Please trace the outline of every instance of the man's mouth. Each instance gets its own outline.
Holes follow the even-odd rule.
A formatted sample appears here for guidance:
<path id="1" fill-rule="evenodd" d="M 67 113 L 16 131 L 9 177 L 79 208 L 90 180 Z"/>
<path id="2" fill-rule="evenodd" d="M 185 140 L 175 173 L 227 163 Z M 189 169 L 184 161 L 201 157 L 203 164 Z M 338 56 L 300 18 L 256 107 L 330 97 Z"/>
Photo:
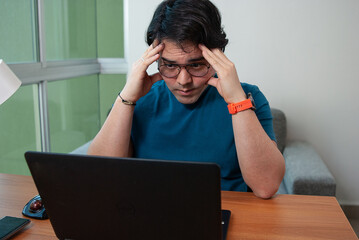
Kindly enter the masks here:
<path id="1" fill-rule="evenodd" d="M 182 95 L 186 96 L 191 94 L 194 90 L 195 89 L 178 89 L 178 92 Z"/>

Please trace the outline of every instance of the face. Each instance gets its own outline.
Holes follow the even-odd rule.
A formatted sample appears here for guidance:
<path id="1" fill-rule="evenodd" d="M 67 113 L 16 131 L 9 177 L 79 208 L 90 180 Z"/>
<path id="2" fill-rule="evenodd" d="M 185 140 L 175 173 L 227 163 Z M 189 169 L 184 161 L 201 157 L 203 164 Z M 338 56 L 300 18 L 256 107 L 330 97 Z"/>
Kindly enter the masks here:
<path id="1" fill-rule="evenodd" d="M 171 78 L 166 77 L 162 76 L 166 84 L 169 89 L 180 103 L 187 104 L 191 104 L 196 102 L 204 91 L 208 85 L 207 84 L 208 80 L 214 75 L 214 71 L 212 67 L 210 67 L 208 73 L 201 77 L 197 77 L 193 76 L 186 71 L 185 67 L 182 67 L 180 72 L 177 77 Z M 159 60 L 159 64 L 176 64 L 180 65 L 193 64 L 205 64 L 209 66 L 208 62 L 204 59 L 201 51 L 198 47 L 191 43 L 183 44 L 183 49 L 174 42 L 164 40 L 163 42 L 165 46 L 161 54 L 161 58 Z"/>

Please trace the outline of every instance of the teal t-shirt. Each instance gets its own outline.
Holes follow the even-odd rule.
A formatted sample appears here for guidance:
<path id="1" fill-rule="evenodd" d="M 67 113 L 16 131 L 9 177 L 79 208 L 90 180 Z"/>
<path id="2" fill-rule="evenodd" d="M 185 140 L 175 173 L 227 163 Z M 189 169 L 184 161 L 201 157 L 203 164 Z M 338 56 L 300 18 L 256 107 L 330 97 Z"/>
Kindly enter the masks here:
<path id="1" fill-rule="evenodd" d="M 205 162 L 213 162 L 218 164 L 221 168 L 221 186 L 222 190 L 236 191 L 247 191 L 247 186 L 243 179 L 239 165 L 236 152 L 232 123 L 232 118 L 228 111 L 227 104 L 219 94 L 215 87 L 208 86 L 196 103 L 187 105 L 179 102 L 167 87 L 163 80 L 153 85 L 149 93 L 137 101 L 135 109 L 131 135 L 134 148 L 134 157 L 138 158 L 171 160 Z M 257 109 L 255 111 L 258 118 L 265 131 L 272 140 L 275 140 L 272 122 L 272 116 L 268 102 L 265 97 L 256 86 L 244 83 L 241 83 L 243 88 L 246 93 L 251 92 L 253 96 Z"/>

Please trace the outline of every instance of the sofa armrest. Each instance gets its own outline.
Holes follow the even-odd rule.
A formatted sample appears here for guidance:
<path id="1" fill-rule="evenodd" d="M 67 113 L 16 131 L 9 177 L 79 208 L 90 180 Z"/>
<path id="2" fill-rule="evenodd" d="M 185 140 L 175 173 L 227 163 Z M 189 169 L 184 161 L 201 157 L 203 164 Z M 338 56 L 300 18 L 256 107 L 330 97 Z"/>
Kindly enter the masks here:
<path id="1" fill-rule="evenodd" d="M 69 153 L 71 154 L 86 155 L 87 153 L 87 151 L 92 141 L 92 140 L 88 142 L 81 146 L 77 148 L 71 152 Z"/>
<path id="2" fill-rule="evenodd" d="M 285 148 L 283 154 L 286 165 L 286 172 L 283 180 L 289 194 L 314 195 L 335 196 L 336 187 L 336 183 L 334 178 L 314 148 L 308 143 L 300 141 L 294 141 L 288 143 Z"/>

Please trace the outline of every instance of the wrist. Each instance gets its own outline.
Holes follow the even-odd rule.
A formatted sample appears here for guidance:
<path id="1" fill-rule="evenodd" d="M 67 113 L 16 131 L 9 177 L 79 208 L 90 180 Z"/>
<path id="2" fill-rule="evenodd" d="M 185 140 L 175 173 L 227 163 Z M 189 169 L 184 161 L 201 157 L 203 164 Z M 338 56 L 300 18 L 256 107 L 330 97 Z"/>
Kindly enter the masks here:
<path id="1" fill-rule="evenodd" d="M 138 101 L 140 97 L 136 97 L 136 95 L 132 93 L 131 92 L 126 86 L 119 92 L 118 96 L 120 97 L 121 101 L 122 99 L 127 101 L 130 102 L 134 103 Z"/>
<path id="2" fill-rule="evenodd" d="M 227 91 L 225 91 L 226 95 L 225 93 L 224 100 L 225 100 L 227 104 L 237 103 L 243 101 L 247 99 L 247 95 L 243 89 L 241 84 L 239 81 L 235 83 L 231 85 L 230 84 L 230 88 L 227 87 Z"/>
<path id="3" fill-rule="evenodd" d="M 243 101 L 247 99 L 247 97 L 246 93 L 242 90 L 243 91 L 239 91 L 233 94 L 233 96 L 226 99 L 225 100 L 227 104 L 237 103 Z"/>
<path id="4" fill-rule="evenodd" d="M 124 99 L 121 95 L 121 92 L 118 94 L 119 100 L 121 100 L 122 103 L 126 105 L 134 105 L 132 106 L 136 105 L 136 102 L 128 100 L 125 98 Z"/>
<path id="5" fill-rule="evenodd" d="M 238 96 L 231 98 L 226 101 L 227 104 L 231 104 L 241 102 L 247 99 L 246 95 L 242 96 Z"/>

